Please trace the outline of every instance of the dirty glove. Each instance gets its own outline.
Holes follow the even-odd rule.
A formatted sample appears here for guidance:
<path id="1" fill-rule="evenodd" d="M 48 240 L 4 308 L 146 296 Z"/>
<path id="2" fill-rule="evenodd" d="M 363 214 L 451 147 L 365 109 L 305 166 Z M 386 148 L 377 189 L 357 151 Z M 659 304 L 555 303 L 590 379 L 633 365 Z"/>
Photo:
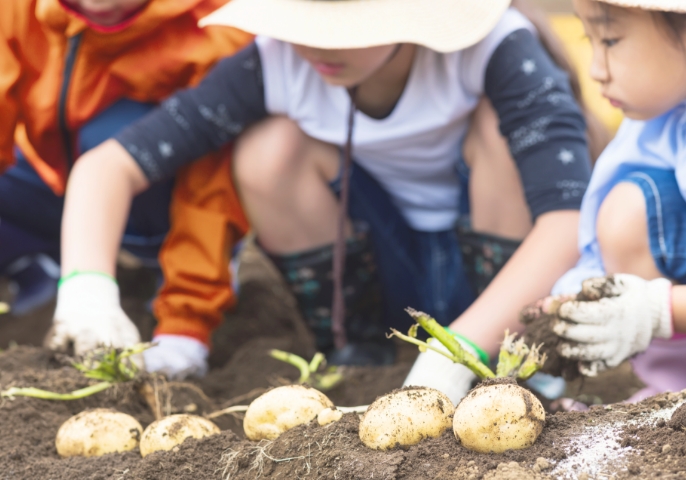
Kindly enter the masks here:
<path id="1" fill-rule="evenodd" d="M 558 311 L 559 318 L 553 326 L 554 333 L 573 342 L 560 344 L 558 348 L 560 354 L 565 357 L 581 360 L 580 369 L 582 374 L 592 376 L 608 368 L 617 366 L 626 359 L 646 349 L 653 338 L 671 338 L 673 334 L 671 307 L 671 282 L 663 278 L 647 281 L 633 275 L 617 274 L 612 276 L 588 279 L 584 282 L 579 298 L 584 300 L 568 301 L 561 304 Z"/>
<path id="2" fill-rule="evenodd" d="M 455 405 L 468 393 L 476 376 L 469 368 L 453 362 L 444 356 L 434 351 L 428 349 L 424 352 L 420 353 L 402 386 L 422 386 L 436 389 L 446 394 Z M 479 358 L 477 351 L 469 344 L 458 337 L 455 337 L 465 350 Z M 427 342 L 432 346 L 439 348 L 447 353 L 448 349 L 435 339 L 431 338 Z"/>
<path id="3" fill-rule="evenodd" d="M 182 335 L 161 334 L 154 337 L 153 341 L 156 345 L 143 352 L 146 370 L 150 372 L 157 372 L 165 374 L 170 380 L 181 380 L 191 377 L 203 377 L 207 372 L 208 368 L 207 361 L 209 350 L 207 346 L 194 338 Z"/>
<path id="4" fill-rule="evenodd" d="M 52 328 L 46 339 L 46 346 L 51 349 L 64 351 L 72 344 L 77 355 L 82 355 L 87 351 L 100 346 L 128 347 L 140 342 L 140 336 L 137 328 L 120 307 L 119 289 L 115 279 L 108 275 L 97 272 L 79 272 L 63 278 L 58 289 L 57 302 Z"/>

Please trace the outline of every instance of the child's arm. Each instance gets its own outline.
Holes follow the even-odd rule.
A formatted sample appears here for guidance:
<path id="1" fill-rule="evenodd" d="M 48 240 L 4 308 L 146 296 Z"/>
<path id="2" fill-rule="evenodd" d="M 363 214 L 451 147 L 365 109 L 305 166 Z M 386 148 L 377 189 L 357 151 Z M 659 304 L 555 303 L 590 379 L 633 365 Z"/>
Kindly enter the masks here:
<path id="1" fill-rule="evenodd" d="M 450 326 L 491 353 L 496 352 L 504 330 L 518 328 L 518 315 L 522 307 L 549 293 L 554 283 L 577 261 L 577 237 L 579 210 L 582 196 L 590 176 L 590 162 L 583 115 L 574 98 L 566 75 L 552 60 L 536 37 L 529 30 L 521 29 L 506 37 L 496 48 L 488 61 L 484 76 L 484 90 L 498 115 L 501 133 L 507 139 L 510 152 L 518 168 L 528 206 L 535 225 L 517 251 L 475 303 Z"/>
<path id="2" fill-rule="evenodd" d="M 138 164 L 128 152 L 115 140 L 109 140 L 81 156 L 72 169 L 67 187 L 62 225 L 62 271 L 64 275 L 79 271 L 95 271 L 114 276 L 117 256 L 132 198 L 148 187 L 149 182 Z"/>
<path id="3" fill-rule="evenodd" d="M 114 285 L 115 261 L 132 197 L 153 182 L 163 180 L 174 174 L 180 167 L 224 146 L 250 124 L 266 116 L 263 91 L 259 78 L 261 74 L 257 50 L 254 44 L 234 56 L 223 60 L 197 88 L 180 92 L 140 121 L 124 130 L 117 137 L 88 152 L 76 162 L 68 183 L 62 229 L 62 283 L 58 293 L 58 306 L 54 320 L 55 334 L 49 344 L 54 348 L 63 348 L 72 341 L 78 351 L 95 342 L 117 345 L 135 340 L 129 327 L 130 322 L 118 305 L 118 289 L 103 281 L 97 296 L 102 296 L 102 304 L 112 305 L 111 312 L 96 312 L 80 307 L 78 286 L 89 282 L 75 279 L 89 274 L 92 278 L 107 276 Z"/>
<path id="4" fill-rule="evenodd" d="M 532 230 L 512 257 L 482 294 L 450 327 L 468 338 L 491 354 L 495 354 L 498 350 L 505 329 L 516 330 L 521 328 L 517 321 L 519 312 L 526 305 L 549 294 L 551 286 L 568 270 L 573 267 L 578 257 L 577 250 L 578 211 L 557 211 L 544 214 L 536 222 Z"/>

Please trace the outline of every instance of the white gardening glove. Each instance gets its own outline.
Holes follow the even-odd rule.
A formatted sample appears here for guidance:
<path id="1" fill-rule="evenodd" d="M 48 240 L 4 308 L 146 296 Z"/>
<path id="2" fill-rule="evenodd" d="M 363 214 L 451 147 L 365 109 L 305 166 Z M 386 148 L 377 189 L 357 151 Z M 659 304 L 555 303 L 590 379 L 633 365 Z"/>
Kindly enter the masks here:
<path id="1" fill-rule="evenodd" d="M 150 372 L 157 372 L 165 374 L 169 379 L 181 380 L 191 377 L 201 377 L 205 375 L 208 369 L 207 360 L 209 353 L 208 347 L 200 341 L 190 337 L 182 335 L 161 334 L 154 337 L 153 342 L 157 345 L 143 352 L 146 370 Z"/>
<path id="2" fill-rule="evenodd" d="M 60 284 L 57 295 L 57 303 L 51 331 L 46 339 L 46 346 L 51 349 L 66 351 L 72 343 L 76 355 L 80 355 L 99 346 L 111 346 L 119 348 L 129 347 L 140 342 L 140 336 L 137 328 L 120 307 L 119 289 L 115 279 L 105 274 L 94 272 L 81 272 L 65 278 Z"/>
<path id="3" fill-rule="evenodd" d="M 663 278 L 647 281 L 633 275 L 617 274 L 612 276 L 588 279 L 583 284 L 580 295 L 585 301 L 569 301 L 562 303 L 558 311 L 559 320 L 554 324 L 553 329 L 556 334 L 575 343 L 563 343 L 558 346 L 559 353 L 565 357 L 581 360 L 580 372 L 591 377 L 608 368 L 615 367 L 628 358 L 646 349 L 653 338 L 672 338 L 673 328 L 671 310 L 671 282 Z"/>
<path id="4" fill-rule="evenodd" d="M 402 386 L 420 386 L 434 388 L 446 394 L 455 405 L 468 393 L 476 376 L 471 370 L 464 366 L 453 362 L 444 356 L 432 350 L 427 350 L 419 355 Z M 427 343 L 448 353 L 448 349 L 435 339 L 430 338 Z M 468 344 L 456 338 L 465 350 L 479 358 L 477 352 Z"/>

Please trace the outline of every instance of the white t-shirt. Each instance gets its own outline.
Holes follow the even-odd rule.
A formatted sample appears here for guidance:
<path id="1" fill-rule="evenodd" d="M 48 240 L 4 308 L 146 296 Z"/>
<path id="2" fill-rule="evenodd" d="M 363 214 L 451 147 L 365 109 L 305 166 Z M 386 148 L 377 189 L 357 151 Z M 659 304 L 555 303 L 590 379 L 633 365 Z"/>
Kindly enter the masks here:
<path id="1" fill-rule="evenodd" d="M 412 228 L 421 231 L 440 231 L 452 229 L 458 216 L 459 181 L 455 167 L 461 155 L 460 144 L 468 125 L 469 117 L 483 92 L 485 72 L 493 52 L 510 33 L 523 28 L 535 31 L 531 23 L 518 11 L 509 9 L 491 33 L 479 43 L 465 50 L 444 54 L 418 46 L 406 88 L 392 113 L 384 119 L 374 119 L 361 112 L 356 113 L 353 137 L 353 158 L 385 188 Z M 260 52 L 264 77 L 266 106 L 269 113 L 285 115 L 294 120 L 307 135 L 327 143 L 343 146 L 346 140 L 348 111 L 351 102 L 345 88 L 328 85 L 314 69 L 294 51 L 290 44 L 259 36 L 256 41 Z"/>

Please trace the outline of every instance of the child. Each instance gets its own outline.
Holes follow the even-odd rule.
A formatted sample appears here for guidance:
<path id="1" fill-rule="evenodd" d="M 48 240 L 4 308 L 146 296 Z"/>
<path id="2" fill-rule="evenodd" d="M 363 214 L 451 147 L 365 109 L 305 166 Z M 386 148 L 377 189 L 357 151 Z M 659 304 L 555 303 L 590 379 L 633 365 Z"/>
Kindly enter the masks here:
<path id="1" fill-rule="evenodd" d="M 270 255 L 297 296 L 300 307 L 318 338 L 318 345 L 334 363 L 386 363 L 393 359 L 383 334 L 389 324 L 403 329 L 409 322 L 402 309 L 409 305 L 425 310 L 453 327 L 465 345 L 483 356 L 496 351 L 505 328 L 516 326 L 518 310 L 528 301 L 549 290 L 557 277 L 574 263 L 578 208 L 590 172 L 584 120 L 565 75 L 552 61 L 539 42 L 531 24 L 505 0 L 482 3 L 464 0 L 332 2 L 272 0 L 235 0 L 203 21 L 236 26 L 261 35 L 254 44 L 220 64 L 199 87 L 178 94 L 137 124 L 84 156 L 73 171 L 66 203 L 63 252 L 63 273 L 85 269 L 111 273 L 126 199 L 173 174 L 176 169 L 238 137 L 234 169 L 244 205 L 261 247 Z M 470 174 L 461 158 L 461 142 L 481 95 L 490 99 L 515 163 L 493 168 L 518 169 L 521 177 L 489 178 L 480 165 L 482 187 L 492 180 L 517 190 L 530 211 L 521 247 L 476 302 L 462 265 L 460 245 L 454 226 L 460 211 L 460 174 Z M 348 239 L 343 284 L 347 312 L 344 325 L 332 334 L 331 300 L 340 271 L 332 275 L 333 243 L 340 229 L 337 195 L 349 193 L 349 221 L 342 221 Z M 436 385 L 457 400 L 474 376 L 462 365 L 444 365 L 439 354 L 420 362 L 410 383 Z M 119 220 L 91 227 L 103 210 Z M 340 165 L 350 147 L 354 161 L 351 171 Z M 63 331 L 68 338 L 75 327 L 65 324 Z M 438 368 L 448 372 L 436 379 Z"/>
<path id="2" fill-rule="evenodd" d="M 0 18 L 0 166 L 5 172 L 0 178 L 0 269 L 13 276 L 20 288 L 12 310 L 18 315 L 54 296 L 54 287 L 32 260 L 39 254 L 48 254 L 59 262 L 59 238 L 65 186 L 76 157 L 119 132 L 181 87 L 197 84 L 217 59 L 231 54 L 253 38 L 249 34 L 228 28 L 198 29 L 196 20 L 226 3 L 222 0 L 6 0 Z M 227 154 L 213 154 L 134 199 L 125 231 L 123 247 L 154 266 L 163 241 L 168 238 L 160 258 L 167 282 L 156 304 L 159 334 L 167 334 L 150 365 L 152 369 L 168 369 L 171 357 L 176 370 L 204 368 L 210 327 L 219 321 L 219 309 L 231 302 L 226 255 L 227 248 L 247 227 L 231 183 Z M 115 279 L 82 272 L 62 280 L 58 310 L 89 325 L 114 315 L 131 341 L 138 340 L 138 332 L 121 309 Z M 185 361 L 182 351 L 162 348 L 183 334 L 194 359 Z M 94 345 L 99 337 L 78 336 L 73 339 L 78 352 Z M 216 233 L 209 240 L 192 236 L 199 225 Z M 105 210 L 98 215 L 98 222 L 111 221 Z M 59 337 L 52 346 L 66 347 Z M 167 350 L 166 360 L 159 358 Z"/>
<path id="3" fill-rule="evenodd" d="M 583 292 L 588 301 L 568 301 L 560 306 L 556 333 L 574 342 L 560 346 L 561 355 L 580 360 L 583 373 L 593 375 L 603 369 L 614 366 L 640 352 L 633 360 L 634 370 L 647 386 L 630 399 L 636 401 L 664 391 L 677 391 L 686 388 L 686 337 L 675 332 L 686 333 L 685 294 L 683 285 L 686 280 L 686 243 L 681 237 L 686 229 L 686 4 L 671 0 L 573 0 L 595 52 L 590 75 L 600 84 L 603 94 L 627 116 L 615 138 L 598 160 L 582 206 L 579 241 L 582 256 L 577 266 L 557 283 L 553 293 L 572 293 L 580 290 L 583 278 L 611 275 L 583 281 Z"/>

